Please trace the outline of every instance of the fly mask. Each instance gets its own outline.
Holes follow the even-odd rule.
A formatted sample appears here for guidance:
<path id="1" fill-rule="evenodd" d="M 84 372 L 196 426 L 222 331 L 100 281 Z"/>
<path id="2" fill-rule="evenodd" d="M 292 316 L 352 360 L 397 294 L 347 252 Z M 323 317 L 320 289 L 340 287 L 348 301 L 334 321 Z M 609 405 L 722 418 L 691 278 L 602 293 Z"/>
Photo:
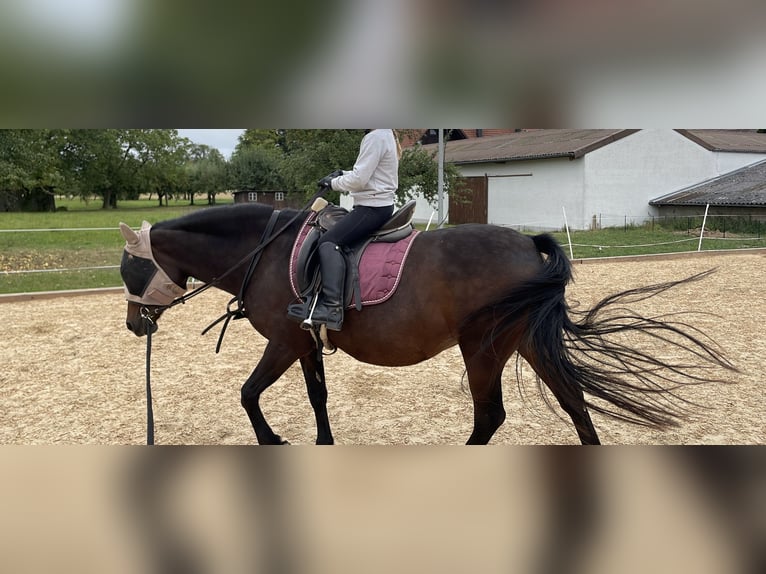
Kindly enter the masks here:
<path id="1" fill-rule="evenodd" d="M 165 306 L 185 294 L 186 289 L 176 284 L 157 263 L 154 258 L 151 247 L 150 236 L 151 224 L 144 221 L 140 230 L 135 231 L 125 224 L 120 222 L 120 230 L 126 242 L 120 268 L 121 275 L 124 283 L 125 297 L 127 301 L 134 302 L 142 305 Z"/>

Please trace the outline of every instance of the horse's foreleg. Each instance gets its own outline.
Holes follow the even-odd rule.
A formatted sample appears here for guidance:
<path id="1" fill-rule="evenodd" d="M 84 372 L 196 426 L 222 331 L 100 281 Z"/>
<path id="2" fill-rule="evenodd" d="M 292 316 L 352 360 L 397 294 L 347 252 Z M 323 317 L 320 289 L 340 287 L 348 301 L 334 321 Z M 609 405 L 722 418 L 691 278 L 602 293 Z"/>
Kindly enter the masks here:
<path id="1" fill-rule="evenodd" d="M 263 445 L 274 444 L 288 444 L 279 435 L 275 434 L 265 419 L 259 404 L 260 395 L 279 378 L 298 358 L 291 349 L 283 345 L 270 341 L 267 346 L 260 361 L 241 389 L 241 403 L 248 415 L 256 435 L 259 444 Z"/>
<path id="2" fill-rule="evenodd" d="M 335 443 L 331 431 L 327 409 L 327 390 L 323 362 L 318 359 L 315 351 L 304 356 L 300 360 L 306 383 L 309 399 L 315 415 L 317 428 L 317 435 L 316 444 L 321 444 L 330 445 Z"/>

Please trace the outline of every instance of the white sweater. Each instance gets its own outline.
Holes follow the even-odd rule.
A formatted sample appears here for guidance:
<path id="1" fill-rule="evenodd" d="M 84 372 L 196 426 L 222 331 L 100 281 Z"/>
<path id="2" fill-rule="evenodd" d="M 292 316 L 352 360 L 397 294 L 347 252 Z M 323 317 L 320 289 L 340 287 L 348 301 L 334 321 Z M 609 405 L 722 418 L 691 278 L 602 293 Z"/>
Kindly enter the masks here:
<path id="1" fill-rule="evenodd" d="M 332 186 L 334 190 L 351 193 L 355 205 L 375 207 L 392 205 L 394 201 L 394 194 L 398 187 L 398 168 L 399 164 L 397 146 L 392 129 L 375 129 L 368 133 L 363 139 L 360 146 L 360 151 L 352 171 L 344 171 L 342 176 L 337 177 L 332 180 Z"/>

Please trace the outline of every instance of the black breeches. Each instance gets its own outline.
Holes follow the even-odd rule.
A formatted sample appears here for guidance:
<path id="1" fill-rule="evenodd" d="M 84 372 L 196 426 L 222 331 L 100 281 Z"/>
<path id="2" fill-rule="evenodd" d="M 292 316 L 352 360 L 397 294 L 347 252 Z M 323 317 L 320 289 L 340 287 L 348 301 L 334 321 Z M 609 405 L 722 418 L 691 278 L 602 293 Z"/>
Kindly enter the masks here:
<path id="1" fill-rule="evenodd" d="M 381 207 L 355 206 L 351 212 L 340 220 L 334 227 L 321 236 L 319 244 L 330 242 L 342 246 L 348 246 L 362 240 L 381 227 L 392 216 L 394 209 L 393 205 Z"/>

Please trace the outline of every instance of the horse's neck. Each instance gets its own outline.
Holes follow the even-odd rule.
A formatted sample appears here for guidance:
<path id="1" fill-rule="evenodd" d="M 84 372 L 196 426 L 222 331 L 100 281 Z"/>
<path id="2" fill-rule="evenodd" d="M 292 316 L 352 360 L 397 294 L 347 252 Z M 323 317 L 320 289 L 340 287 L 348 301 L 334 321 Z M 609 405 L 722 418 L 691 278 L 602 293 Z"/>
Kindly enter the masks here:
<path id="1" fill-rule="evenodd" d="M 232 233 L 218 234 L 199 231 L 189 231 L 169 229 L 156 230 L 157 241 L 153 240 L 153 249 L 158 263 L 178 270 L 180 280 L 184 281 L 186 277 L 181 278 L 180 274 L 198 279 L 206 284 L 226 274 L 226 279 L 219 287 L 229 291 L 238 289 L 248 266 L 246 259 L 258 246 L 269 217 L 262 220 L 260 217 L 246 227 L 247 233 Z M 294 240 L 295 233 L 288 230 L 284 234 Z M 243 227 L 241 223 L 236 224 L 232 223 L 231 229 Z M 236 265 L 236 269 L 230 272 Z"/>
<path id="2" fill-rule="evenodd" d="M 228 241 L 223 237 L 173 230 L 162 230 L 157 237 L 157 241 L 153 241 L 153 250 L 155 258 L 160 266 L 166 269 L 176 269 L 178 277 L 172 279 L 184 281 L 188 276 L 207 283 L 222 275 L 239 260 L 234 255 L 242 250 L 237 249 L 236 241 L 230 237 Z"/>

